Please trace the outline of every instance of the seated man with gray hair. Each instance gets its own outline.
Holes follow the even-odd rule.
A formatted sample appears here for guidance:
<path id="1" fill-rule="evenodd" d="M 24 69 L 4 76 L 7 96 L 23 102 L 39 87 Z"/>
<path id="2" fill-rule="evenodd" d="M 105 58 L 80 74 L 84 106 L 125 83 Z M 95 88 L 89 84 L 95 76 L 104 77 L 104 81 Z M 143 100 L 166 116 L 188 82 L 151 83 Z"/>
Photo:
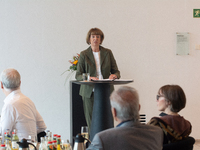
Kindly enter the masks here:
<path id="1" fill-rule="evenodd" d="M 108 129 L 98 133 L 95 135 L 93 140 L 91 144 L 87 150 L 162 150 L 163 137 L 163 133 L 162 130 L 157 127 L 143 124 L 142 125 L 139 121 L 139 109 L 140 111 L 139 97 L 137 92 L 134 88 L 126 86 L 124 86 L 113 92 L 110 97 L 111 109 L 114 121 L 116 122 L 117 126 L 114 128 Z"/>
<path id="2" fill-rule="evenodd" d="M 20 87 L 21 83 L 21 79 L 20 75 L 18 71 L 14 69 L 6 69 L 1 73 L 0 80 L 1 84 L 1 88 L 6 97 L 4 100 L 4 105 L 2 109 L 0 127 L 0 132 L 2 137 L 8 128 L 11 136 L 12 131 L 17 128 L 17 134 L 20 140 L 23 138 L 29 138 L 30 135 L 33 141 L 34 140 L 36 139 L 37 135 L 43 135 L 45 134 L 44 130 L 46 129 L 46 126 L 43 120 L 43 119 L 37 110 L 33 102 L 26 96 L 21 93 Z"/>

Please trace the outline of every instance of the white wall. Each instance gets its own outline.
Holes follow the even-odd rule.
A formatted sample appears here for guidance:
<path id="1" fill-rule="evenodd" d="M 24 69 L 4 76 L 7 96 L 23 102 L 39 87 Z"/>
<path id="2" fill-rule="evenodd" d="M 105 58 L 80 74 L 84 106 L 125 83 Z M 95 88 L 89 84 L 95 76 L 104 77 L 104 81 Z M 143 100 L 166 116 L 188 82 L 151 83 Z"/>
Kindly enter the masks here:
<path id="1" fill-rule="evenodd" d="M 68 60 L 81 51 L 88 47 L 85 41 L 86 34 L 90 28 L 95 27 L 101 28 L 105 35 L 104 47 L 110 48 L 113 52 L 118 64 L 122 78 L 134 79 L 134 83 L 128 85 L 135 87 L 139 91 L 142 108 L 140 113 L 147 113 L 147 120 L 159 113 L 156 108 L 156 101 L 155 97 L 159 88 L 166 84 L 179 84 L 185 91 L 187 98 L 187 107 L 179 113 L 190 121 L 193 126 L 192 136 L 196 138 L 200 138 L 199 118 L 200 94 L 200 82 L 199 78 L 200 72 L 200 51 L 194 49 L 195 45 L 200 43 L 200 31 L 199 29 L 200 19 L 193 18 L 193 9 L 200 8 L 200 0 L 116 0 L 103 0 L 101 1 L 93 0 L 18 0 L 0 0 L 0 71 L 10 67 L 16 68 L 21 73 L 22 79 L 22 92 L 33 100 L 37 108 L 43 117 L 48 127 L 54 133 L 62 134 L 62 139 L 69 139 L 70 128 L 69 93 L 69 86 L 63 86 L 67 74 L 61 77 L 61 73 L 68 69 L 69 65 Z M 190 56 L 179 56 L 175 55 L 176 42 L 175 35 L 176 32 L 190 32 Z M 5 96 L 0 91 L 0 108 L 2 108 Z"/>

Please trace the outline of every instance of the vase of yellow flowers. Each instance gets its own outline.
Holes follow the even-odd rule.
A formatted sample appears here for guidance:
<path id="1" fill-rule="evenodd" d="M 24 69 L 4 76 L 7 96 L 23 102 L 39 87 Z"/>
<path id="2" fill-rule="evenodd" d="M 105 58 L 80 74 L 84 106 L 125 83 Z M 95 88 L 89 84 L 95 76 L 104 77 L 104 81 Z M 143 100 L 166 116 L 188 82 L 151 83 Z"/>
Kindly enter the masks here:
<path id="1" fill-rule="evenodd" d="M 67 80 L 71 78 L 74 73 L 76 72 L 78 63 L 78 60 L 80 56 L 81 55 L 77 53 L 77 55 L 75 56 L 73 56 L 73 60 L 69 60 L 69 62 L 71 65 L 68 70 L 67 70 L 60 75 L 62 75 L 67 72 L 69 72 L 65 80 L 65 83 L 63 84 L 66 84 Z"/>

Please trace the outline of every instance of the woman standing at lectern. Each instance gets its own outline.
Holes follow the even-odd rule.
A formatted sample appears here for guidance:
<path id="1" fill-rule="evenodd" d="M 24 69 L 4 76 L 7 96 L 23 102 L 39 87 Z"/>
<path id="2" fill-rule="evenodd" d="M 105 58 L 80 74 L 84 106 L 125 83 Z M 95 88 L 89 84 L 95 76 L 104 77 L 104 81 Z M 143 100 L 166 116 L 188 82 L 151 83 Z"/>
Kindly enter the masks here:
<path id="1" fill-rule="evenodd" d="M 107 79 L 116 79 L 120 78 L 120 71 L 119 71 L 114 57 L 111 50 L 108 49 L 101 46 L 100 46 L 102 43 L 104 39 L 104 35 L 102 31 L 100 29 L 96 28 L 91 28 L 93 29 L 90 29 L 87 35 L 86 40 L 87 44 L 90 45 L 87 49 L 81 52 L 80 55 L 78 62 L 76 75 L 76 79 L 80 81 L 82 80 L 82 74 L 85 73 L 90 73 L 90 80 Z M 89 130 L 91 125 L 93 107 L 94 97 L 94 87 L 91 85 L 81 85 L 79 94 L 82 96 L 83 104 L 83 106 L 85 117 Z M 111 93 L 114 89 L 113 85 L 111 86 Z"/>

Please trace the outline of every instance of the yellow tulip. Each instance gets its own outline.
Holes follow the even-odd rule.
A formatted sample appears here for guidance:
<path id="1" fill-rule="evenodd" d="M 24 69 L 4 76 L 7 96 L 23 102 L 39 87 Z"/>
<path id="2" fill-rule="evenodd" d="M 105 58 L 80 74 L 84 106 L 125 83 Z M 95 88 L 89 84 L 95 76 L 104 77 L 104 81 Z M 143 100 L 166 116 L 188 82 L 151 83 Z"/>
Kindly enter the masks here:
<path id="1" fill-rule="evenodd" d="M 78 60 L 77 60 L 72 63 L 75 65 L 78 63 Z"/>

